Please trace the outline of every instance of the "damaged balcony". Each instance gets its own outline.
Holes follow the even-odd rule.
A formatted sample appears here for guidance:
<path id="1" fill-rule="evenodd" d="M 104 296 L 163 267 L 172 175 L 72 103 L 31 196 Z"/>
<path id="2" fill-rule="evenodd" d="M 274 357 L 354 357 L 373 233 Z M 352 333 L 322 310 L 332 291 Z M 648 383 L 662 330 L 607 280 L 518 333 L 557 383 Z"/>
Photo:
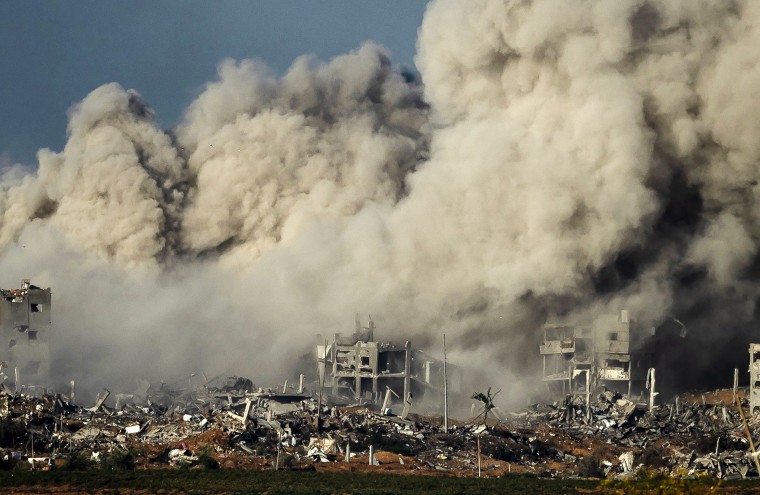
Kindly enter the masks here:
<path id="1" fill-rule="evenodd" d="M 581 394 L 588 394 L 588 388 L 595 389 L 601 385 L 616 388 L 619 384 L 626 388 L 630 396 L 632 381 L 630 347 L 630 324 L 627 311 L 623 310 L 618 315 L 600 315 L 594 321 L 584 324 L 546 324 L 543 328 L 543 339 L 538 348 L 543 361 L 542 378 L 552 395 Z"/>
<path id="2" fill-rule="evenodd" d="M 329 395 L 329 400 L 335 404 L 387 402 L 384 398 L 388 392 L 403 402 L 426 400 L 430 403 L 441 403 L 444 392 L 443 373 L 443 362 L 413 348 L 408 340 L 403 345 L 374 341 L 374 322 L 370 319 L 367 326 L 363 327 L 357 322 L 355 332 L 349 338 L 335 333 L 332 342 L 316 346 L 316 362 L 318 375 Z M 461 371 L 455 366 L 449 366 L 449 392 L 458 393 L 461 382 Z"/>
<path id="3" fill-rule="evenodd" d="M 0 289 L 0 361 L 0 372 L 4 381 L 10 374 L 18 385 L 22 382 L 33 385 L 47 384 L 51 378 L 50 361 L 51 303 L 51 288 L 43 289 L 31 284 L 30 279 L 24 279 L 19 289 Z"/>

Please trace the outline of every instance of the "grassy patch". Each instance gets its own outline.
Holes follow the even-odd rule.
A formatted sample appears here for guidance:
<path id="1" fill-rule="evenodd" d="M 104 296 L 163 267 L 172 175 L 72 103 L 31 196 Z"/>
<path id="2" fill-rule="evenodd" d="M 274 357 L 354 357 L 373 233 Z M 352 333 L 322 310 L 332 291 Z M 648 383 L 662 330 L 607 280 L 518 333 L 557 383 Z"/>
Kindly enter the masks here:
<path id="1" fill-rule="evenodd" d="M 379 495 L 433 493 L 450 495 L 465 494 L 488 494 L 497 493 L 534 495 L 590 493 L 608 494 L 631 493 L 694 493 L 749 493 L 760 488 L 759 481 L 716 483 L 700 480 L 640 479 L 623 482 L 571 479 L 564 480 L 514 476 L 498 479 L 487 479 L 378 474 L 372 473 L 329 473 L 208 469 L 186 469 L 182 470 L 157 470 L 115 471 L 93 470 L 81 472 L 54 471 L 50 472 L 6 471 L 0 473 L 0 487 L 14 488 L 14 493 L 37 493 L 53 486 L 67 486 L 70 490 L 92 493 L 118 493 L 125 494 L 138 491 L 142 494 L 169 494 L 190 493 L 198 495 L 221 494 L 312 494 L 331 495 L 364 494 Z"/>
<path id="2" fill-rule="evenodd" d="M 119 490 L 123 493 L 140 490 L 147 493 L 191 493 L 202 495 L 222 493 L 237 494 L 320 494 L 324 495 L 363 494 L 382 495 L 432 493 L 451 494 L 477 494 L 508 493 L 534 495 L 562 493 L 570 494 L 596 487 L 599 482 L 582 480 L 560 480 L 514 477 L 499 479 L 484 479 L 352 473 L 277 472 L 268 471 L 190 469 L 186 470 L 106 471 L 97 470 L 73 473 L 64 471 L 0 473 L 0 486 L 11 487 L 28 487 L 31 494 L 35 488 L 68 485 L 71 489 L 94 493 L 109 490 Z"/>

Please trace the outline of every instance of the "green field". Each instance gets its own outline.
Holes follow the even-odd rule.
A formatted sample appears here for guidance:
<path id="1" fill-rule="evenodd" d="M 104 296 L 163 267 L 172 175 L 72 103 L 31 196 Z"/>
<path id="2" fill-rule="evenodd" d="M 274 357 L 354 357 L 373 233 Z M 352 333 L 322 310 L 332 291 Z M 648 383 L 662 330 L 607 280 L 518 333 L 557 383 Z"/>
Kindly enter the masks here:
<path id="1" fill-rule="evenodd" d="M 135 493 L 148 494 L 278 494 L 423 494 L 427 493 L 450 494 L 541 494 L 610 493 L 671 494 L 691 493 L 696 494 L 719 493 L 743 494 L 760 493 L 760 481 L 749 481 L 720 483 L 715 480 L 639 480 L 622 483 L 611 483 L 592 480 L 515 477 L 496 479 L 485 479 L 351 473 L 280 472 L 240 470 L 182 470 L 100 471 L 69 472 L 63 471 L 44 472 L 12 471 L 0 472 L 0 492 L 5 493 L 47 493 L 54 492 L 104 494 L 114 495 Z"/>

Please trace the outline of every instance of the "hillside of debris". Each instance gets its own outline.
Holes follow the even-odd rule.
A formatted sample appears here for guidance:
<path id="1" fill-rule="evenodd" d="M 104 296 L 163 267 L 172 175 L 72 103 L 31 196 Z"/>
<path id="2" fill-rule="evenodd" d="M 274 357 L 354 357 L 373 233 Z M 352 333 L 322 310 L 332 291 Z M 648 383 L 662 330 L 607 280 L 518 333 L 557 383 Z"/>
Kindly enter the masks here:
<path id="1" fill-rule="evenodd" d="M 651 408 L 608 391 L 591 398 L 569 396 L 564 402 L 537 404 L 519 412 L 497 412 L 484 424 L 481 417 L 471 421 L 450 421 L 448 432 L 444 430 L 442 418 L 408 414 L 405 418 L 381 413 L 366 405 L 342 407 L 319 405 L 317 399 L 292 391 L 281 392 L 254 387 L 250 380 L 233 376 L 222 385 L 178 392 L 160 387 L 141 396 L 119 394 L 114 402 L 105 391 L 92 407 L 83 407 L 62 394 L 0 392 L 0 465 L 7 469 L 157 469 L 171 467 L 239 468 L 259 470 L 303 470 L 327 472 L 379 472 L 408 474 L 497 477 L 521 474 L 560 478 L 585 477 L 627 479 L 643 472 L 678 478 L 704 476 L 727 480 L 759 476 L 740 411 L 732 402 L 731 390 L 687 396 Z M 758 431 L 760 417 L 749 416 L 745 406 L 749 431 Z M 738 399 L 747 406 L 741 390 Z"/>

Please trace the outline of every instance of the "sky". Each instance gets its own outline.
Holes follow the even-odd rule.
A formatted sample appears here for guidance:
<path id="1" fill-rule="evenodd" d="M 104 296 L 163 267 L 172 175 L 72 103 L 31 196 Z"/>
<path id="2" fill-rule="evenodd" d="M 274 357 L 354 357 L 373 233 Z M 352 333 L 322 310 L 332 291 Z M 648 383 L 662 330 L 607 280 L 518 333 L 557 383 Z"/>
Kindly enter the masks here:
<path id="1" fill-rule="evenodd" d="M 381 2 L 338 0 L 133 0 L 129 1 L 103 0 L 50 1 L 36 0 L 0 0 L 0 165 L 14 163 L 35 166 L 37 149 L 61 150 L 66 140 L 66 110 L 101 84 L 115 82 L 138 91 L 156 111 L 158 121 L 166 130 L 176 125 L 186 107 L 208 82 L 216 79 L 216 66 L 225 58 L 262 60 L 281 74 L 297 56 L 311 53 L 324 60 L 357 48 L 363 41 L 372 40 L 390 49 L 393 64 L 413 65 L 417 33 L 426 5 L 426 0 L 385 0 Z"/>

